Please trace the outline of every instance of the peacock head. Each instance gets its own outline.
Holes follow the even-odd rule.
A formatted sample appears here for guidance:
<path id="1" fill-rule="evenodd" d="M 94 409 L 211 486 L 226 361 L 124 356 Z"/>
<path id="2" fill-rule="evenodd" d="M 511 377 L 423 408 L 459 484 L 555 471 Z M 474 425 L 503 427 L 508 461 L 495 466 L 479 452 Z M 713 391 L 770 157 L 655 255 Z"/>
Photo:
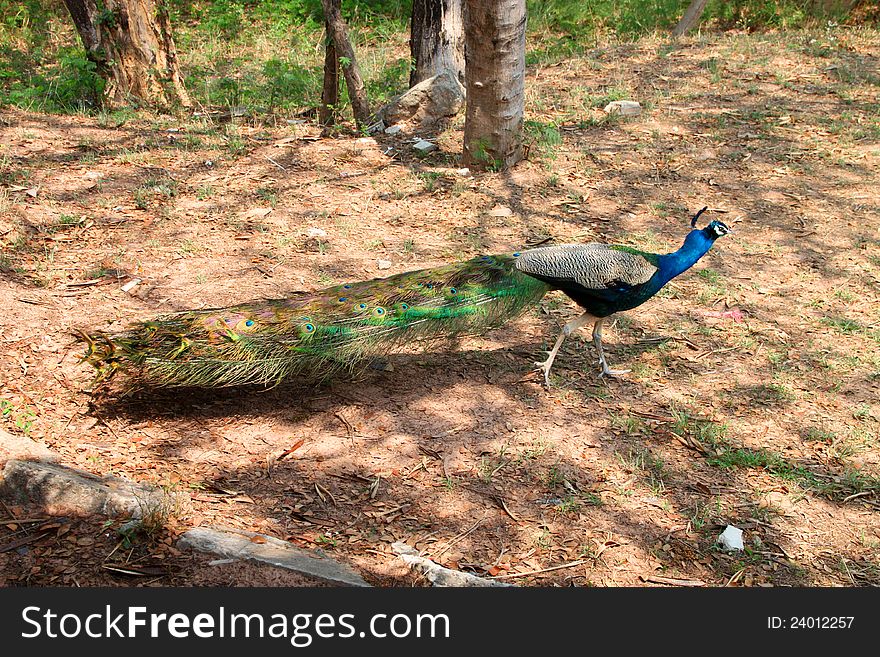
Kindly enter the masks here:
<path id="1" fill-rule="evenodd" d="M 713 220 L 703 230 L 709 234 L 714 239 L 729 234 L 731 231 L 729 227 L 721 221 Z"/>
<path id="2" fill-rule="evenodd" d="M 727 225 L 722 222 L 717 220 L 713 220 L 701 231 L 710 239 L 713 241 L 722 236 L 729 234 L 731 230 Z M 708 205 L 697 212 L 691 219 L 691 227 L 696 229 L 696 223 L 698 219 L 708 208 Z"/>

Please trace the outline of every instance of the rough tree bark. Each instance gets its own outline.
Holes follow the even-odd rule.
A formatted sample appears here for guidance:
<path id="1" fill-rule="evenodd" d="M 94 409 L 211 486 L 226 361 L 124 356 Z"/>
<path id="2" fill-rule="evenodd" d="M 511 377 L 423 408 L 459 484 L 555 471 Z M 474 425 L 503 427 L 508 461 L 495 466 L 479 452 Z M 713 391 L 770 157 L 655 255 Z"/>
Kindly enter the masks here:
<path id="1" fill-rule="evenodd" d="M 105 101 L 112 105 L 130 104 L 133 100 L 165 109 L 177 106 L 191 107 L 191 101 L 182 81 L 167 11 L 153 0 L 64 0 L 85 48 L 88 58 L 96 64 L 98 74 L 106 80 Z"/>
<path id="2" fill-rule="evenodd" d="M 692 0 L 685 13 L 672 32 L 672 37 L 679 37 L 685 34 L 697 24 L 709 0 Z"/>
<path id="3" fill-rule="evenodd" d="M 466 84 L 467 105 L 464 138 L 463 160 L 466 165 L 477 168 L 506 169 L 522 159 L 522 136 L 524 101 L 526 0 L 465 0 Z"/>
<path id="4" fill-rule="evenodd" d="M 370 112 L 366 89 L 357 64 L 353 48 L 348 37 L 347 28 L 341 14 L 341 0 L 322 0 L 326 25 L 345 79 L 354 116 L 358 128 L 365 128 L 370 123 Z"/>
<path id="5" fill-rule="evenodd" d="M 465 64 L 464 49 L 463 0 L 413 0 L 410 43 L 413 66 L 410 77 L 409 86 L 411 87 L 446 70 L 451 70 L 456 77 L 463 85 Z"/>
<path id="6" fill-rule="evenodd" d="M 319 122 L 324 128 L 324 132 L 328 132 L 331 126 L 336 122 L 339 88 L 339 61 L 333 41 L 330 35 L 331 30 L 326 25 L 324 75 L 322 93 L 322 102 L 319 113 Z"/>

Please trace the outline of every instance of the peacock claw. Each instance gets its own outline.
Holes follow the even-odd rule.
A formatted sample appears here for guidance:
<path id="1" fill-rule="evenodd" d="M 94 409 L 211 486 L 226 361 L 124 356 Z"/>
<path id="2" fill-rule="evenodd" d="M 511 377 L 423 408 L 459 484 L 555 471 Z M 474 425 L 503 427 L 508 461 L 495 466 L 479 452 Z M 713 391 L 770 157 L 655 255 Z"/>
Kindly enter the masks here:
<path id="1" fill-rule="evenodd" d="M 544 381 L 547 387 L 550 388 L 549 375 L 553 359 L 549 358 L 547 360 L 539 362 L 535 362 L 534 365 L 536 370 L 543 372 L 544 376 Z M 551 352 L 547 352 L 548 354 Z"/>
<path id="2" fill-rule="evenodd" d="M 599 376 L 601 378 L 605 376 L 615 377 L 624 375 L 631 372 L 631 369 L 620 370 L 616 370 L 605 367 L 603 369 Z"/>

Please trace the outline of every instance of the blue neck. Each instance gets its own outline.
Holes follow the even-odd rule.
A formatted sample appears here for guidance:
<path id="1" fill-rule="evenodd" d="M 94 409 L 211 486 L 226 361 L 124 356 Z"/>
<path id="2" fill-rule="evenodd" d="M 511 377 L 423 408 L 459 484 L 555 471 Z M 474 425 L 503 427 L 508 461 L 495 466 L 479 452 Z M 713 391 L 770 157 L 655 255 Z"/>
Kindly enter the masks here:
<path id="1" fill-rule="evenodd" d="M 685 271 L 695 264 L 701 257 L 707 253 L 714 243 L 715 239 L 704 230 L 697 229 L 690 232 L 687 236 L 681 248 L 674 252 L 658 256 L 658 277 L 662 285 Z"/>

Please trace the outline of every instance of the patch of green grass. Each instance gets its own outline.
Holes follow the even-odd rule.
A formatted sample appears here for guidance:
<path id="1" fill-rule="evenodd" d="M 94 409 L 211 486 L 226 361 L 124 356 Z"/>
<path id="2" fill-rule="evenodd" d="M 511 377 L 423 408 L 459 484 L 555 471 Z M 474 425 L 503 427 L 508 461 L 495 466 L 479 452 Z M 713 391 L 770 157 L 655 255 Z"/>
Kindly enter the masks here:
<path id="1" fill-rule="evenodd" d="M 654 455 L 649 449 L 638 447 L 630 447 L 626 453 L 617 453 L 618 458 L 626 469 L 633 471 L 639 471 L 648 476 L 648 484 L 654 493 L 658 494 L 665 489 L 664 476 L 665 478 L 665 466 L 662 460 Z"/>
<path id="2" fill-rule="evenodd" d="M 754 402 L 760 404 L 773 406 L 776 405 L 783 405 L 794 401 L 797 397 L 795 392 L 789 385 L 779 382 L 769 382 L 743 387 L 742 392 Z"/>
<path id="3" fill-rule="evenodd" d="M 35 413 L 27 407 L 21 407 L 8 400 L 0 399 L 0 416 L 4 421 L 12 424 L 17 430 L 26 435 L 29 433 L 34 421 L 36 417 Z"/>
<path id="4" fill-rule="evenodd" d="M 610 416 L 610 424 L 612 431 L 622 432 L 629 436 L 638 435 L 644 431 L 644 425 L 642 421 L 639 417 L 628 414 L 624 415 L 620 415 L 613 413 Z"/>
<path id="5" fill-rule="evenodd" d="M 802 433 L 803 440 L 809 442 L 819 442 L 831 445 L 837 439 L 837 434 L 833 431 L 820 427 L 815 427 L 811 426 L 806 428 Z"/>
<path id="6" fill-rule="evenodd" d="M 557 150 L 562 143 L 562 137 L 558 126 L 555 122 L 551 121 L 544 122 L 536 120 L 526 120 L 523 127 L 524 137 L 530 148 L 534 149 L 540 157 L 551 159 L 555 159 Z"/>
<path id="7" fill-rule="evenodd" d="M 277 206 L 278 195 L 277 190 L 271 187 L 260 187 L 255 190 L 255 193 L 258 198 L 270 204 L 273 208 Z"/>
<path id="8" fill-rule="evenodd" d="M 548 470 L 544 478 L 544 482 L 543 482 L 548 489 L 554 489 L 559 486 L 562 485 L 565 480 L 564 474 L 555 466 L 551 466 Z"/>
<path id="9" fill-rule="evenodd" d="M 822 323 L 832 328 L 838 332 L 845 335 L 850 335 L 865 332 L 865 327 L 857 321 L 845 317 L 835 316 L 826 316 L 821 319 Z"/>
<path id="10" fill-rule="evenodd" d="M 150 178 L 145 181 L 139 187 L 135 189 L 133 195 L 136 207 L 140 209 L 146 209 L 153 200 L 165 201 L 177 196 L 178 192 L 179 183 L 171 177 L 161 177 L 159 178 Z"/>
<path id="11" fill-rule="evenodd" d="M 439 182 L 443 179 L 444 175 L 442 172 L 430 171 L 426 171 L 418 174 L 423 183 L 423 189 L 426 193 L 430 193 L 439 188 Z"/>
<path id="12" fill-rule="evenodd" d="M 708 447 L 713 448 L 723 442 L 728 432 L 727 424 L 715 422 L 695 416 L 684 409 L 673 407 L 669 409 L 673 418 L 672 431 L 683 437 L 688 436 Z"/>

